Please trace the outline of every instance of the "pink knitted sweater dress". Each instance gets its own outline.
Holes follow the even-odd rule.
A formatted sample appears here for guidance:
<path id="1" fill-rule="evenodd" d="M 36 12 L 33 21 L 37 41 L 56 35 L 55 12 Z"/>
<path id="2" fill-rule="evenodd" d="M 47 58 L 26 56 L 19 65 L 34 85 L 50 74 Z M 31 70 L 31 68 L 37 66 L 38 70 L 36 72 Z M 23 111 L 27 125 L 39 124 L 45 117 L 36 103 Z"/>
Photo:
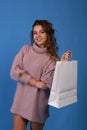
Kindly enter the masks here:
<path id="1" fill-rule="evenodd" d="M 40 123 L 44 123 L 48 117 L 49 115 L 49 111 L 48 100 L 51 86 L 56 62 L 52 59 L 50 57 L 47 53 L 47 48 L 39 48 L 35 43 L 32 45 L 24 45 L 15 57 L 10 71 L 10 75 L 12 79 L 17 81 L 17 85 L 16 90 L 14 97 L 13 102 L 11 109 L 11 112 L 14 113 L 15 113 L 30 121 L 38 122 Z M 45 81 L 47 84 L 48 89 L 40 89 L 35 86 L 31 85 L 28 83 L 29 79 L 31 76 L 38 80 L 43 81 Z M 18 75 L 22 73 L 24 75 Z"/>

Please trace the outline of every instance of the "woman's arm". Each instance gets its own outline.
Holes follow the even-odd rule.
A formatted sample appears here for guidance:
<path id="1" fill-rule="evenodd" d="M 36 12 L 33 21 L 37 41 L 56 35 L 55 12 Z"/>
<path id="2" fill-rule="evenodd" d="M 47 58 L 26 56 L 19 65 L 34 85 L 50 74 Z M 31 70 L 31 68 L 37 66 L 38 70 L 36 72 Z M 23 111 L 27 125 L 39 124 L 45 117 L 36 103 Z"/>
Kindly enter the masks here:
<path id="1" fill-rule="evenodd" d="M 29 84 L 36 86 L 38 88 L 43 89 L 47 89 L 47 84 L 46 83 L 35 79 L 36 78 L 30 77 L 29 82 Z"/>
<path id="2" fill-rule="evenodd" d="M 28 81 L 30 77 L 29 73 L 26 71 L 23 65 L 23 58 L 27 49 L 30 47 L 26 45 L 22 47 L 22 48 L 15 57 L 11 68 L 10 73 L 11 78 L 17 81 L 23 82 L 24 83 L 28 83 Z"/>
<path id="3" fill-rule="evenodd" d="M 42 89 L 46 89 L 50 87 L 51 87 L 52 80 L 55 68 L 55 62 L 52 62 L 49 66 L 49 68 L 48 66 L 44 74 L 42 75 L 41 80 L 42 81 L 39 81 L 32 77 L 30 77 L 29 82 L 29 84 L 36 86 L 38 88 Z M 71 51 L 69 50 L 63 54 L 60 60 L 61 61 L 66 61 L 70 60 L 71 56 Z"/>
<path id="4" fill-rule="evenodd" d="M 55 68 L 56 62 L 57 61 L 52 60 L 50 61 L 44 66 L 43 73 L 40 80 L 36 80 L 35 78 L 31 77 L 30 76 L 29 83 L 29 84 L 33 85 L 38 88 L 43 89 L 50 89 L 52 84 L 53 76 Z"/>

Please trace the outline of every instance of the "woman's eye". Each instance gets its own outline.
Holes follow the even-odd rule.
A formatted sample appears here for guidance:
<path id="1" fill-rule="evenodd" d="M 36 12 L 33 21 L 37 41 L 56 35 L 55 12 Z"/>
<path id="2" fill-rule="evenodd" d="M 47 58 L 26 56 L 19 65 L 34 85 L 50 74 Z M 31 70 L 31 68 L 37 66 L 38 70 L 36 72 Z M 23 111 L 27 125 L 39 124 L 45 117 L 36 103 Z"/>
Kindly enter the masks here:
<path id="1" fill-rule="evenodd" d="M 33 32 L 33 35 L 37 34 L 37 32 Z"/>
<path id="2" fill-rule="evenodd" d="M 41 34 L 45 33 L 45 31 L 35 32 L 37 31 L 33 32 L 33 35 Z"/>
<path id="3" fill-rule="evenodd" d="M 44 33 L 44 31 L 41 31 L 41 33 Z"/>

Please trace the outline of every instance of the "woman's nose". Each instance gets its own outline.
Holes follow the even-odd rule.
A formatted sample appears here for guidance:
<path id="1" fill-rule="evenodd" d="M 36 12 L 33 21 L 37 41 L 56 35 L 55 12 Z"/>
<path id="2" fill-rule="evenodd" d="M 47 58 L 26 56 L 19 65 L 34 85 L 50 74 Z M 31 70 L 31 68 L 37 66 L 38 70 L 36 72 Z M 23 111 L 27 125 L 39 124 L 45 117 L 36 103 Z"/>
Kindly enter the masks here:
<path id="1" fill-rule="evenodd" d="M 39 32 L 38 31 L 37 36 L 41 36 L 41 33 Z"/>

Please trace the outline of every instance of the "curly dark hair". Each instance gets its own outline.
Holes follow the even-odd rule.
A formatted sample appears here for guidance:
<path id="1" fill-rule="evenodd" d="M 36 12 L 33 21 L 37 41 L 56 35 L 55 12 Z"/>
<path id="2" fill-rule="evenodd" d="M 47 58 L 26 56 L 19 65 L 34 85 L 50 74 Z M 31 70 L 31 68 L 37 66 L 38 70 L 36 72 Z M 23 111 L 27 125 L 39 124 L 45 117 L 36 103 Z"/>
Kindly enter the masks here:
<path id="1" fill-rule="evenodd" d="M 31 43 L 33 43 L 34 42 L 33 37 L 33 30 L 34 26 L 39 25 L 41 25 L 46 33 L 47 35 L 47 43 L 46 41 L 47 52 L 51 57 L 52 58 L 56 60 L 60 59 L 59 58 L 58 54 L 59 46 L 58 48 L 57 44 L 55 36 L 55 33 L 54 35 L 55 31 L 53 28 L 52 22 L 51 24 L 49 21 L 45 20 L 36 20 L 33 25 L 32 27 L 31 36 Z"/>

